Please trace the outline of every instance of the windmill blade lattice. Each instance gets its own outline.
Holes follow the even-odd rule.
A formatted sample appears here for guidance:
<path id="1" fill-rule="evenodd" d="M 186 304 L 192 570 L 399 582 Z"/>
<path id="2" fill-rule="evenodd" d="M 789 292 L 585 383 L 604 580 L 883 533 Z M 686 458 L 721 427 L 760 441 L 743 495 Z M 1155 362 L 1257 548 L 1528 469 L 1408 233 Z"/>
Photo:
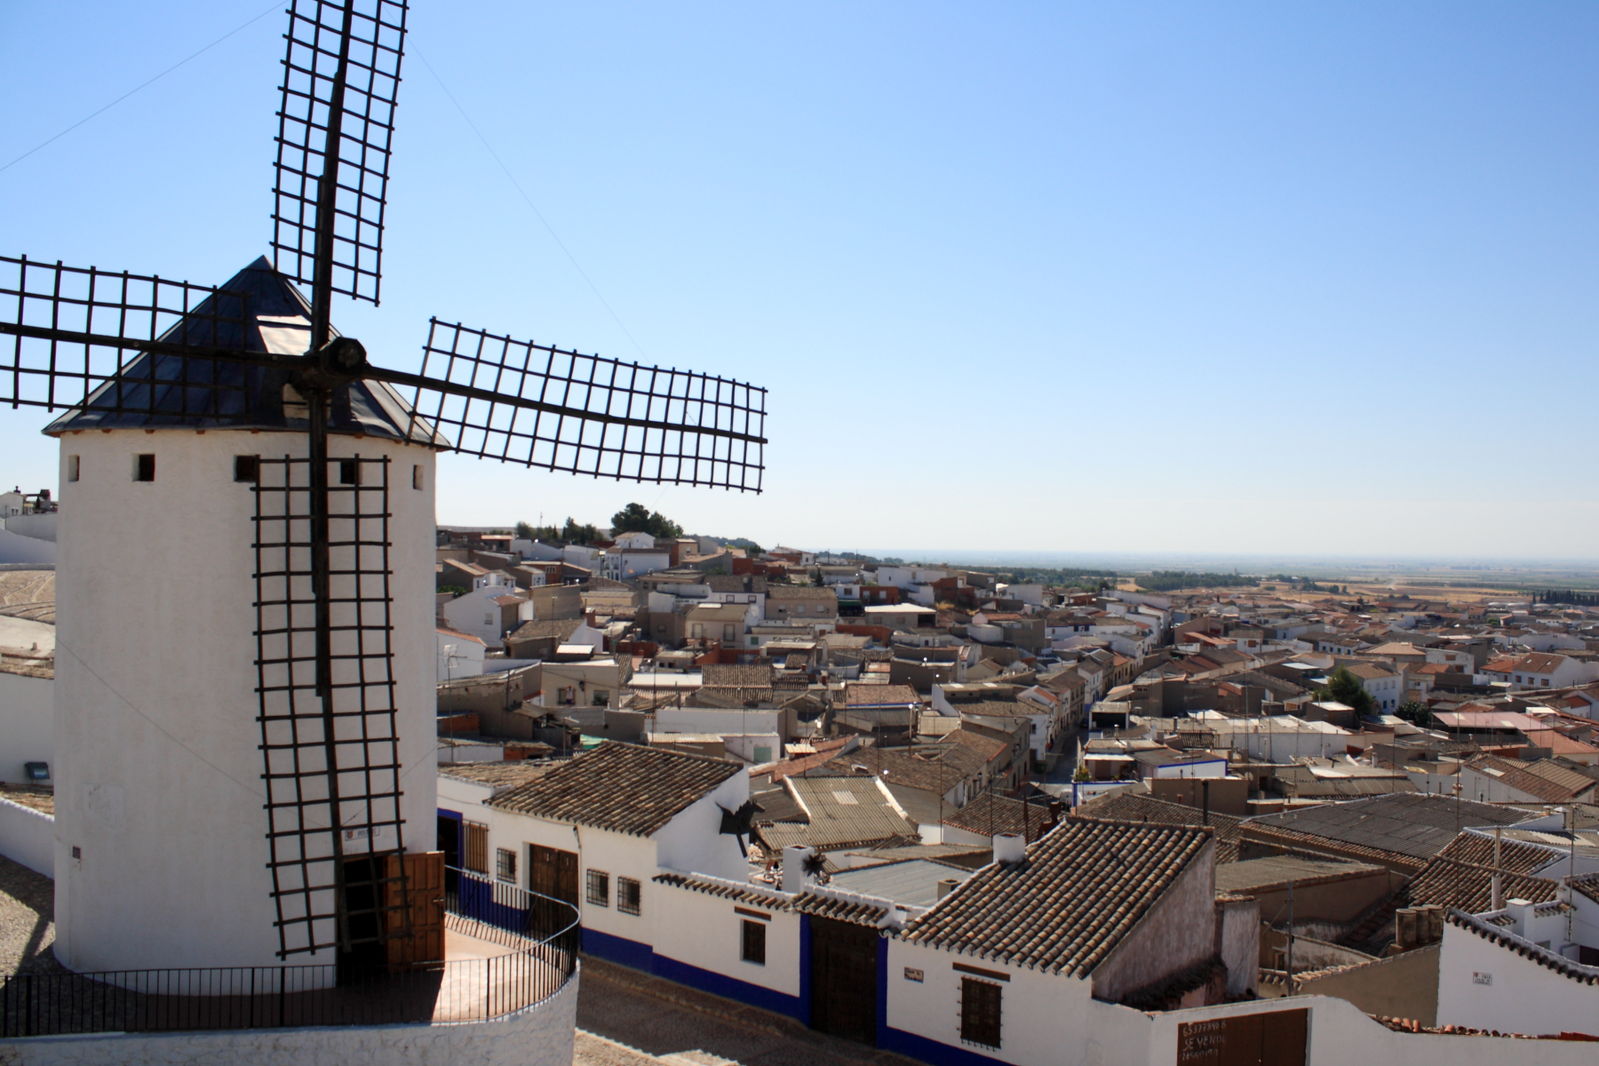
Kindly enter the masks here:
<path id="1" fill-rule="evenodd" d="M 273 247 L 278 270 L 318 290 L 313 299 L 319 309 L 326 309 L 319 286 L 356 298 L 379 303 L 383 222 L 407 5 L 400 0 L 292 0 L 277 141 Z M 325 174 L 332 187 L 322 188 Z"/>
<path id="2" fill-rule="evenodd" d="M 11 338 L 0 342 L 0 405 L 40 407 L 51 410 L 83 405 L 87 396 L 98 410 L 119 414 L 206 417 L 220 415 L 247 387 L 247 378 L 238 372 L 240 341 L 250 320 L 249 300 L 244 294 L 147 275 L 75 267 L 0 255 L 0 335 Z M 138 352 L 151 352 L 152 358 L 136 359 Z"/>
<path id="3" fill-rule="evenodd" d="M 757 492 L 761 490 L 766 389 L 725 378 L 692 371 L 655 367 L 528 342 L 432 319 L 421 374 L 412 376 L 373 369 L 368 376 L 416 389 L 413 409 L 464 453 L 558 471 L 620 480 L 716 487 Z"/>

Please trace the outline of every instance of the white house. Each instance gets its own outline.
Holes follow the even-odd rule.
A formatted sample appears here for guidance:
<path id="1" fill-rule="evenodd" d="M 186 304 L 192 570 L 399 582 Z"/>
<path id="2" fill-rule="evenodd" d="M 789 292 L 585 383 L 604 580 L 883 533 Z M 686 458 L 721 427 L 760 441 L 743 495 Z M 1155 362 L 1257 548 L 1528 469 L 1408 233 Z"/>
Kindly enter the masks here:
<path id="1" fill-rule="evenodd" d="M 615 548 L 621 551 L 649 551 L 655 549 L 656 545 L 655 538 L 651 534 L 641 531 L 632 531 L 618 534 L 613 541 Z"/>
<path id="2" fill-rule="evenodd" d="M 459 678 L 479 675 L 483 672 L 486 647 L 484 640 L 480 637 L 444 628 L 436 628 L 437 676 L 439 683 Z"/>
<path id="3" fill-rule="evenodd" d="M 1564 889 L 1565 899 L 1539 904 L 1519 899 L 1508 900 L 1503 909 L 1474 916 L 1455 909 L 1446 918 L 1439 962 L 1437 1022 L 1441 1025 L 1457 1025 L 1534 1035 L 1570 1033 L 1599 1037 L 1599 1014 L 1595 1010 L 1599 987 L 1599 966 L 1576 961 L 1572 956 L 1580 954 L 1599 963 L 1599 939 L 1594 922 L 1599 906 L 1593 899 L 1595 877 L 1579 878 L 1583 890 Z M 1573 911 L 1583 914 L 1586 922 L 1573 922 Z M 1592 938 L 1578 944 L 1577 937 Z"/>
<path id="4" fill-rule="evenodd" d="M 725 831 L 725 814 L 739 811 L 748 799 L 748 777 L 740 763 L 658 749 L 608 742 L 521 785 L 500 789 L 441 770 L 439 819 L 459 823 L 463 867 L 579 906 L 583 951 L 632 965 L 646 964 L 658 927 L 679 920 L 657 912 L 651 880 L 664 869 L 742 879 L 747 870 L 738 835 Z"/>
<path id="5" fill-rule="evenodd" d="M 1018 837 L 996 837 L 995 860 L 888 939 L 883 966 L 887 986 L 886 1013 L 877 1046 L 932 1062 L 975 1062 L 984 1059 L 1020 1064 L 1060 1063 L 1063 1048 L 1081 1045 L 1094 1029 L 1089 1017 L 1094 1000 L 1164 1007 L 1202 1005 L 1253 987 L 1258 939 L 1255 906 L 1220 907 L 1214 896 L 1214 840 L 1210 829 L 1071 818 L 1023 851 Z"/>
<path id="6" fill-rule="evenodd" d="M 476 579 L 473 590 L 442 604 L 440 613 L 447 628 L 476 637 L 488 644 L 498 645 L 508 631 L 515 628 L 519 618 L 519 610 L 525 598 L 508 573 L 500 571 L 491 571 Z"/>

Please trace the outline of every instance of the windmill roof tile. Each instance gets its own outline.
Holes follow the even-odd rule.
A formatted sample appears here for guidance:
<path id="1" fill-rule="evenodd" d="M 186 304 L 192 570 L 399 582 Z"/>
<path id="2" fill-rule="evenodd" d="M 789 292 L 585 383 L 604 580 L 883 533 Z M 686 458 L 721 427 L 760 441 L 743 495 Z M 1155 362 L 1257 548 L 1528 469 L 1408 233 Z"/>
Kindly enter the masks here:
<path id="1" fill-rule="evenodd" d="M 230 360 L 147 352 L 133 359 L 124 373 L 124 383 L 108 382 L 44 429 L 54 436 L 82 429 L 150 428 L 237 428 L 304 431 L 305 421 L 285 399 L 291 371 Z M 310 306 L 298 289 L 262 256 L 239 272 L 158 339 L 166 342 L 258 353 L 302 356 L 310 344 Z M 413 442 L 443 449 L 451 446 L 388 385 L 378 381 L 360 379 L 334 390 L 328 409 L 328 431 L 337 434 L 372 436 Z"/>

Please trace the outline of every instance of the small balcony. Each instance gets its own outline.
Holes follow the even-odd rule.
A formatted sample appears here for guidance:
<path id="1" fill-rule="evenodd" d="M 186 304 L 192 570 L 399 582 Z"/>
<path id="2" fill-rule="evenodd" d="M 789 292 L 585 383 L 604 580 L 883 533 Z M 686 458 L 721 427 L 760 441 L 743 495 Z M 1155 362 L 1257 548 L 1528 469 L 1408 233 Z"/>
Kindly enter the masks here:
<path id="1" fill-rule="evenodd" d="M 567 986 L 576 973 L 577 911 L 572 905 L 460 870 L 446 869 L 444 958 L 413 964 L 397 973 L 384 968 L 359 973 L 331 965 L 135 970 L 95 973 L 43 973 L 0 976 L 0 1039 L 35 1036 L 127 1032 L 160 1032 L 487 1022 L 501 1019 L 546 1001 Z"/>

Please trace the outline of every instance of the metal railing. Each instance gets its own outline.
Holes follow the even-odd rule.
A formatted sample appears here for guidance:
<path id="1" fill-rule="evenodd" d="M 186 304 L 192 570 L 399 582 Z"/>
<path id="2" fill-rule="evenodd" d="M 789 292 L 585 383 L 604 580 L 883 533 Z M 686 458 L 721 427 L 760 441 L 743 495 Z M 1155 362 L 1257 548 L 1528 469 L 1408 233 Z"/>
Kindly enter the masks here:
<path id="1" fill-rule="evenodd" d="M 392 974 L 384 965 L 362 968 L 334 964 L 13 974 L 0 977 L 0 1038 L 82 1033 L 217 1030 L 287 1027 L 486 1022 L 538 1004 L 561 990 L 576 971 L 577 911 L 573 905 L 490 880 L 469 871 L 446 870 L 446 929 L 509 949 L 493 957 L 429 962 Z"/>

